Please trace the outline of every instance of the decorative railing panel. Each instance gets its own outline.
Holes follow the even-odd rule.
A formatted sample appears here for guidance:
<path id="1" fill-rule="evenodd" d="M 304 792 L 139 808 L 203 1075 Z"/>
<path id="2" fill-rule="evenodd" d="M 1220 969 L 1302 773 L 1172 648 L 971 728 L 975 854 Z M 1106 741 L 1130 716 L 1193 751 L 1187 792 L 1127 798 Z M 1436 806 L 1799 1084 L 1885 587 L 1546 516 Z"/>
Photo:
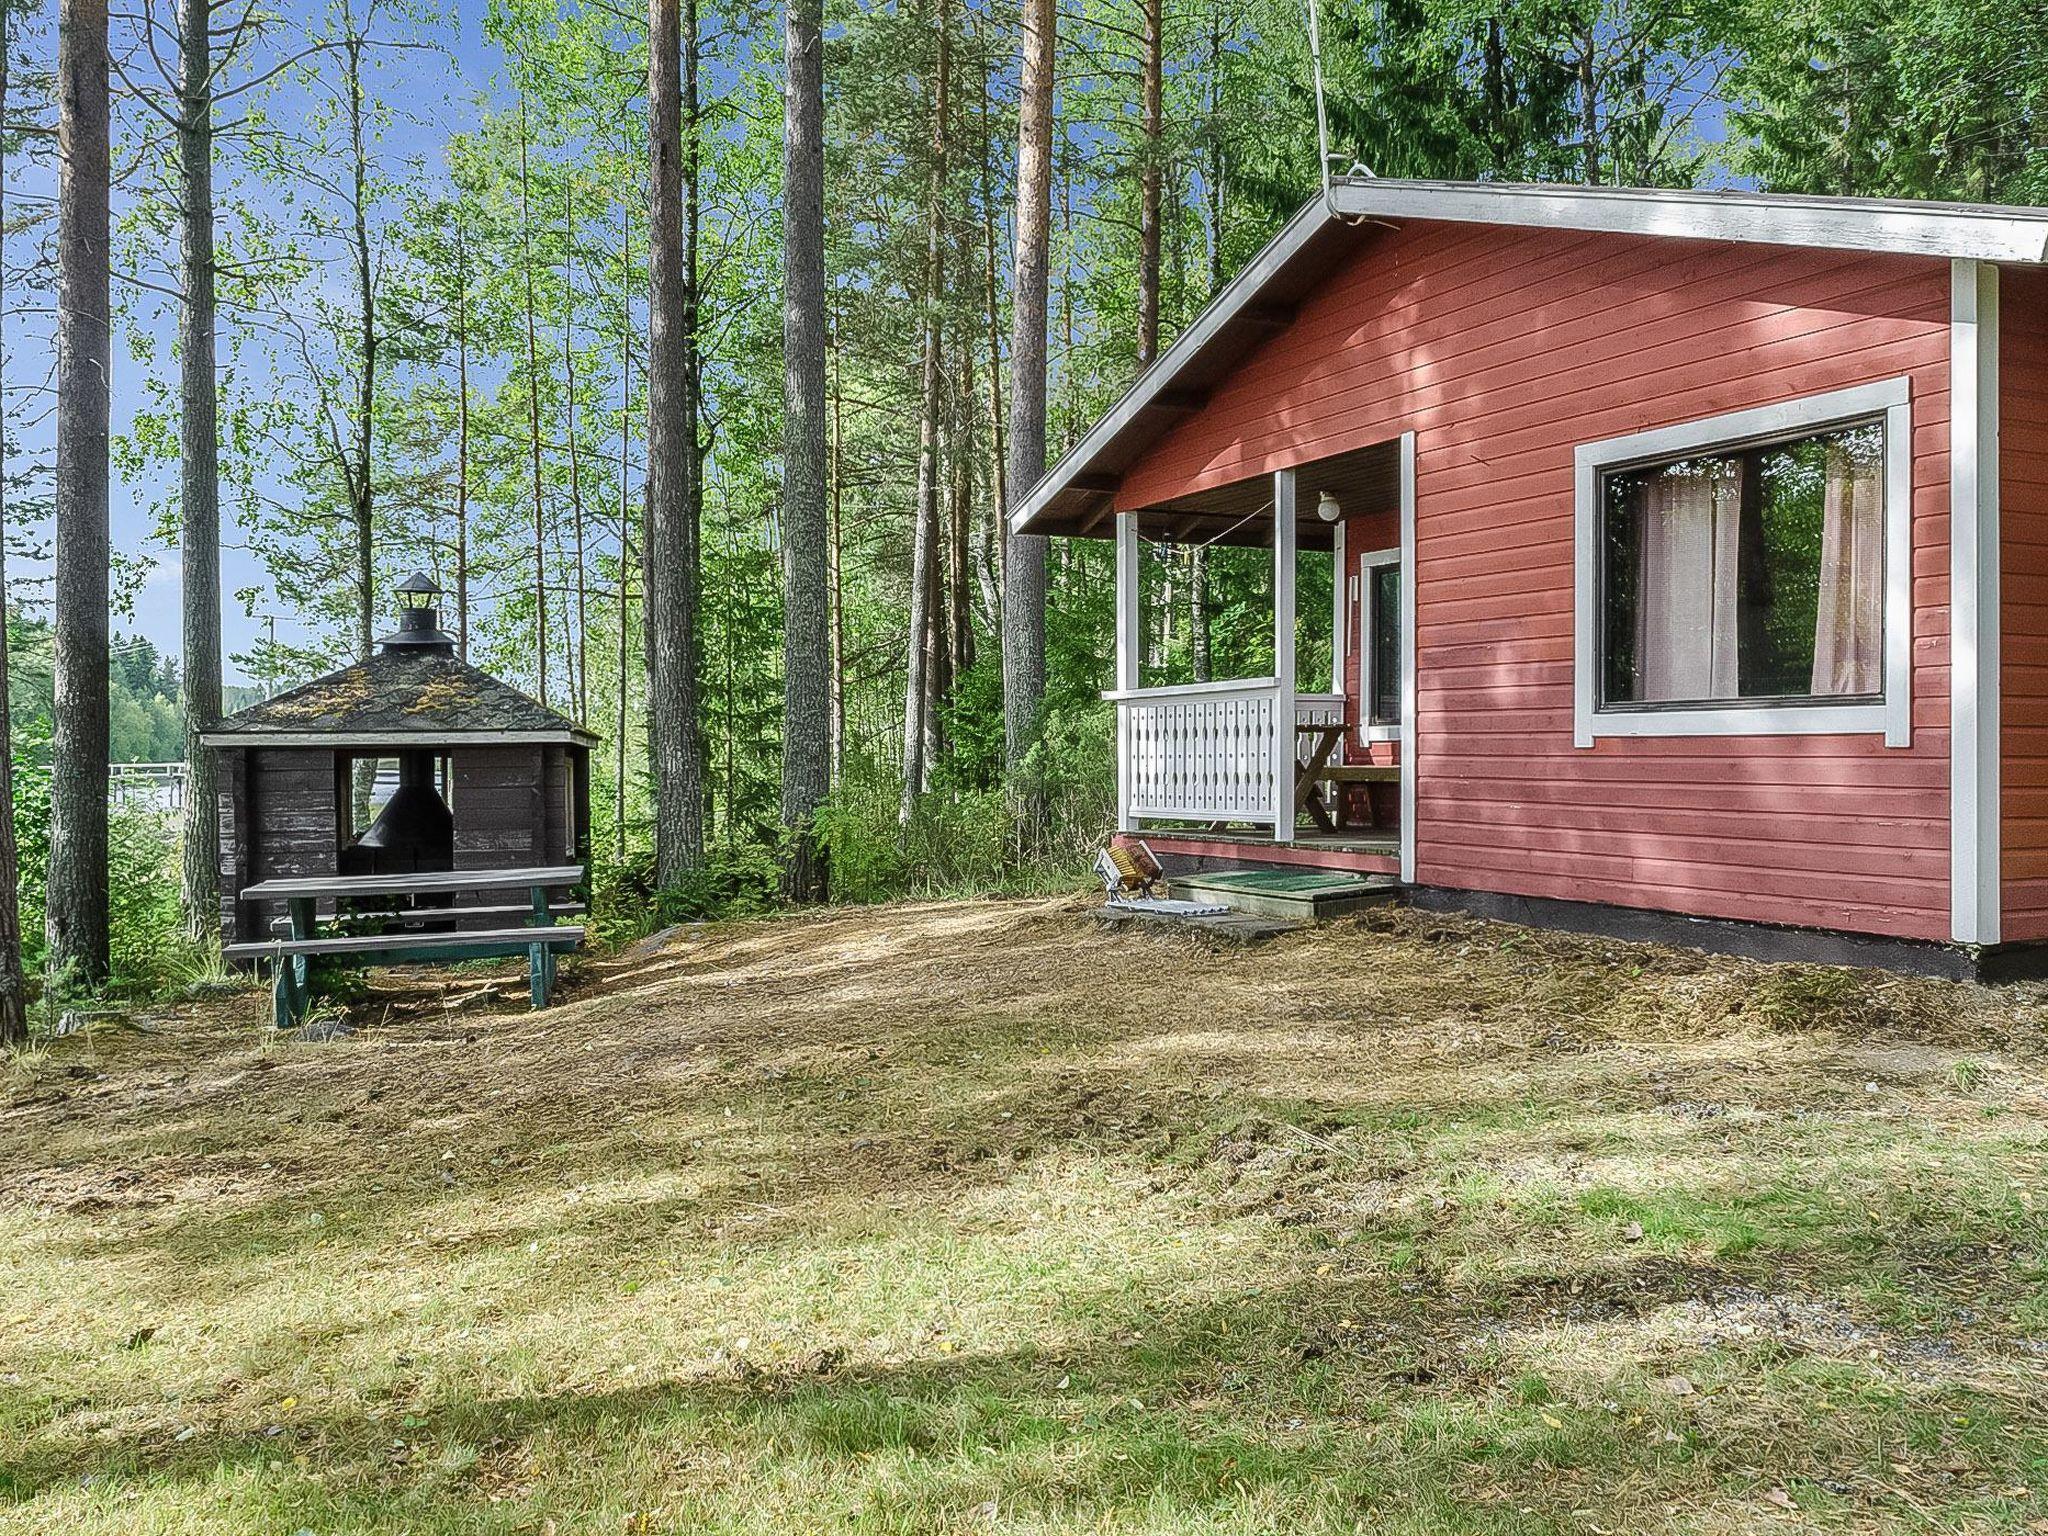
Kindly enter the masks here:
<path id="1" fill-rule="evenodd" d="M 1276 685 L 1272 679 L 1249 680 L 1138 690 L 1119 697 L 1121 749 L 1126 753 L 1127 816 L 1208 821 L 1274 821 L 1280 795 L 1292 795 L 1292 781 L 1275 789 Z M 1342 695 L 1297 695 L 1294 724 L 1311 725 L 1341 723 L 1345 715 Z"/>

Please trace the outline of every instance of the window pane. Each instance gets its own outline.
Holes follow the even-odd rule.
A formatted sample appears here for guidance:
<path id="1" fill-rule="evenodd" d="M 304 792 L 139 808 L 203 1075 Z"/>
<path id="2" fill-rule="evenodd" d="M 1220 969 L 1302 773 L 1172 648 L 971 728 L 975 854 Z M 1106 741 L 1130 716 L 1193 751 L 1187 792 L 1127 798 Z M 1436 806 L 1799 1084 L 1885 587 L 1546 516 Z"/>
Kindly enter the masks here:
<path id="1" fill-rule="evenodd" d="M 1603 703 L 1620 704 L 1756 699 L 1874 697 L 1882 688 L 1884 557 L 1884 426 L 1873 421 L 1783 443 L 1612 474 L 1604 478 L 1601 538 Z"/>
<path id="2" fill-rule="evenodd" d="M 1400 566 L 1389 564 L 1375 567 L 1369 572 L 1371 609 L 1370 688 L 1371 724 L 1398 723 L 1400 715 Z"/>

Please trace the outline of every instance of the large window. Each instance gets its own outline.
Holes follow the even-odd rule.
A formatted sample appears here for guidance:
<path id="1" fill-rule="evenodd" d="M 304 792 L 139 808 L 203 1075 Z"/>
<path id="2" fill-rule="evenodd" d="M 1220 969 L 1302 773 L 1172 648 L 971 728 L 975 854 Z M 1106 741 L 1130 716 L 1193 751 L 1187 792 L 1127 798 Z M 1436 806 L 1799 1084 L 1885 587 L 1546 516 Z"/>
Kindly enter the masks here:
<path id="1" fill-rule="evenodd" d="M 1908 652 L 1910 427 L 1901 381 L 1592 445 L 1579 452 L 1579 742 L 1601 735 L 1758 734 L 1785 731 L 1883 732 L 1894 742 L 1909 728 L 1904 706 Z"/>
<path id="2" fill-rule="evenodd" d="M 1881 418 L 1779 443 L 1606 474 L 1602 486 L 1602 701 L 1605 706 L 1799 698 L 1876 698 L 1882 693 L 1884 553 L 1883 423 Z"/>

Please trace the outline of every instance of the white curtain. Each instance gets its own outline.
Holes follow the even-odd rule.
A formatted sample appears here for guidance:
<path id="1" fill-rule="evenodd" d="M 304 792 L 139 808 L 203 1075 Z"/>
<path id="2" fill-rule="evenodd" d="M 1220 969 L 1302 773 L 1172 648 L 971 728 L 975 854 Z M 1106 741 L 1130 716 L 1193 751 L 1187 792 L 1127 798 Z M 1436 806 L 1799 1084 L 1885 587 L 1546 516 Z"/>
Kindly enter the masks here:
<path id="1" fill-rule="evenodd" d="M 1823 537 L 1811 690 L 1816 696 L 1877 694 L 1881 691 L 1884 588 L 1884 518 L 1881 456 L 1855 453 L 1838 441 L 1827 450 Z"/>
<path id="2" fill-rule="evenodd" d="M 1640 702 L 1687 701 L 1738 697 L 1738 575 L 1742 474 L 1739 458 L 1677 464 L 1639 483 L 1636 510 L 1640 535 L 1637 655 Z"/>

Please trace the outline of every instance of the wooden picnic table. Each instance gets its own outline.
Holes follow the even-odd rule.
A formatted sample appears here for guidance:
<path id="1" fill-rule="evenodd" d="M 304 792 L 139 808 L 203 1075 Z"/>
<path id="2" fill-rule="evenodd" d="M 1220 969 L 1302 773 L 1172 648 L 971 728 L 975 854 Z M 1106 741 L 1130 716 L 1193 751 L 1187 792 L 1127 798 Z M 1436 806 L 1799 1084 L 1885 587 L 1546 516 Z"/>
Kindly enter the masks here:
<path id="1" fill-rule="evenodd" d="M 580 944 L 584 929 L 556 924 L 557 908 L 549 892 L 582 883 L 586 871 L 579 865 L 558 865 L 491 870 L 443 871 L 360 876 L 275 877 L 244 888 L 239 895 L 246 901 L 282 900 L 289 915 L 290 938 L 232 945 L 224 953 L 230 959 L 271 959 L 275 966 L 275 1013 L 282 1028 L 306 1011 L 308 959 L 321 955 L 368 964 L 429 963 L 527 954 L 533 1007 L 546 1007 L 554 980 L 557 950 Z M 321 934 L 318 902 L 381 897 L 394 904 L 417 896 L 495 891 L 525 890 L 528 903 L 518 907 L 412 907 L 365 914 L 340 911 L 336 916 L 399 923 L 446 920 L 483 912 L 525 914 L 525 925 L 503 929 L 435 932 L 404 931 L 369 934 Z"/>
<path id="2" fill-rule="evenodd" d="M 1298 746 L 1294 798 L 1296 817 L 1306 813 L 1322 833 L 1337 832 L 1342 811 L 1341 799 L 1334 814 L 1325 796 L 1325 784 L 1389 782 L 1397 781 L 1400 770 L 1392 765 L 1333 765 L 1329 761 L 1345 739 L 1346 725 L 1340 723 L 1298 723 L 1296 729 L 1297 742 L 1306 746 L 1305 757 Z"/>

